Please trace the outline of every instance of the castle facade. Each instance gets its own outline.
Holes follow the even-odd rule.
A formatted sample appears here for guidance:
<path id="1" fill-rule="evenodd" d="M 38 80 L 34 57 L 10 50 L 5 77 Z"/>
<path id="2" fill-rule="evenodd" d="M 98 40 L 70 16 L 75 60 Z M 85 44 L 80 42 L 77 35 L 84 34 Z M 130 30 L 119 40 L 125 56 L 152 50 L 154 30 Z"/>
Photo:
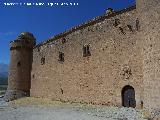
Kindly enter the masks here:
<path id="1" fill-rule="evenodd" d="M 135 6 L 119 11 L 114 11 L 110 9 L 107 13 L 92 20 L 62 33 L 48 40 L 36 45 L 34 36 L 30 33 L 26 32 L 21 34 L 18 38 L 10 43 L 11 58 L 10 63 L 9 83 L 7 92 L 5 98 L 10 100 L 28 95 L 35 97 L 48 98 L 55 100 L 78 102 L 87 103 L 107 105 L 131 107 L 153 109 L 160 108 L 160 31 L 160 0 L 137 0 Z"/>

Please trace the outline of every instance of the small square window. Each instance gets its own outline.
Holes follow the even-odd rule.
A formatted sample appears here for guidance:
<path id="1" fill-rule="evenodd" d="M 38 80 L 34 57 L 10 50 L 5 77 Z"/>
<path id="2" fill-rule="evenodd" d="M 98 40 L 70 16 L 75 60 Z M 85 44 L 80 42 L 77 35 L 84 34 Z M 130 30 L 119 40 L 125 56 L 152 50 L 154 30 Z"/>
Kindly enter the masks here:
<path id="1" fill-rule="evenodd" d="M 59 60 L 60 62 L 64 62 L 64 53 L 63 52 L 59 52 Z"/>
<path id="2" fill-rule="evenodd" d="M 85 45 L 84 47 L 83 45 L 83 57 L 91 56 L 90 50 L 89 46 L 90 47 L 89 45 Z"/>

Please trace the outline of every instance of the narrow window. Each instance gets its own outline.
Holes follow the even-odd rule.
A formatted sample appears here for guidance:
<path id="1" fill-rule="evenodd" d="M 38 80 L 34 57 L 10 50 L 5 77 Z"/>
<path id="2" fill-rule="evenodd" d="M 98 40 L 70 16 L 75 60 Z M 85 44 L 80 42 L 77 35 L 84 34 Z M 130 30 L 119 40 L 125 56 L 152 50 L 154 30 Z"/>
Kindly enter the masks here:
<path id="1" fill-rule="evenodd" d="M 64 93 L 62 87 L 61 90 L 61 94 L 63 94 Z"/>
<path id="2" fill-rule="evenodd" d="M 64 62 L 64 53 L 63 52 L 59 52 L 59 60 L 60 62 Z"/>
<path id="3" fill-rule="evenodd" d="M 17 63 L 17 67 L 20 67 L 21 66 L 21 62 L 20 61 Z"/>
<path id="4" fill-rule="evenodd" d="M 45 63 L 45 57 L 42 57 L 41 60 L 41 65 L 44 65 Z"/>
<path id="5" fill-rule="evenodd" d="M 136 27 L 137 31 L 140 29 L 140 25 L 138 17 L 136 20 Z"/>
<path id="6" fill-rule="evenodd" d="M 32 76 L 33 80 L 35 77 L 34 73 Z"/>
<path id="7" fill-rule="evenodd" d="M 91 56 L 89 45 L 85 45 L 84 47 L 83 45 L 83 57 Z"/>

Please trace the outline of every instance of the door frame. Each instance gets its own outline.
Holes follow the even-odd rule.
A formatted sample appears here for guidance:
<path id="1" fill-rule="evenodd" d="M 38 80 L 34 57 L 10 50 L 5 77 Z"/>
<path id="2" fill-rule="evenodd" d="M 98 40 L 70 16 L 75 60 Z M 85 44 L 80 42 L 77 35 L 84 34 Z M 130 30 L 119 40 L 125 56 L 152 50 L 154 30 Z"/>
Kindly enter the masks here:
<path id="1" fill-rule="evenodd" d="M 128 85 L 127 85 L 123 87 L 121 92 L 122 102 L 122 106 L 127 107 L 131 107 L 135 108 L 136 106 L 135 92 L 135 90 L 132 86 Z M 131 89 L 133 90 L 133 93 L 134 97 L 133 95 L 134 100 L 133 98 L 134 102 L 133 100 L 134 104 L 133 105 L 125 106 L 125 101 L 124 103 L 125 99 L 124 101 L 125 97 L 124 99 L 124 93 L 127 89 L 128 90 Z"/>

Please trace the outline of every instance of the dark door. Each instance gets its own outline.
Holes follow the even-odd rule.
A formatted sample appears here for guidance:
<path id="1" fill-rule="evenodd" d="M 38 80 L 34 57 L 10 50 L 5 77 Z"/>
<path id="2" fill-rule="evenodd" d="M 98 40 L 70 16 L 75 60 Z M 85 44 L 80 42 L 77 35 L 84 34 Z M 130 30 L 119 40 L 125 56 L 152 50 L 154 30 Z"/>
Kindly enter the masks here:
<path id="1" fill-rule="evenodd" d="M 122 105 L 125 107 L 136 107 L 135 94 L 134 88 L 130 86 L 125 86 L 122 91 Z"/>

